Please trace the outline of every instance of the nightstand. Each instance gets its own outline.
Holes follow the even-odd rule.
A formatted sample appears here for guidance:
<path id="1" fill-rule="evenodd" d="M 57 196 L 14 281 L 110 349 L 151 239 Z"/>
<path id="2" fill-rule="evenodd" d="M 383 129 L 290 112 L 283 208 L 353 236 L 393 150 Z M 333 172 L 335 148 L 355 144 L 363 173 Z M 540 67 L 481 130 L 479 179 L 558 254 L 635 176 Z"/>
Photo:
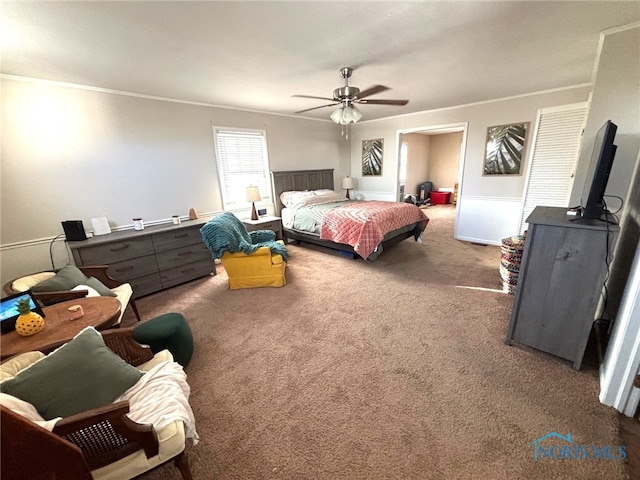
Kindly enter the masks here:
<path id="1" fill-rule="evenodd" d="M 282 231 L 281 218 L 279 217 L 266 215 L 266 216 L 261 217 L 257 220 L 246 219 L 242 221 L 248 231 L 265 230 L 271 230 L 275 232 L 277 239 L 282 239 Z"/>

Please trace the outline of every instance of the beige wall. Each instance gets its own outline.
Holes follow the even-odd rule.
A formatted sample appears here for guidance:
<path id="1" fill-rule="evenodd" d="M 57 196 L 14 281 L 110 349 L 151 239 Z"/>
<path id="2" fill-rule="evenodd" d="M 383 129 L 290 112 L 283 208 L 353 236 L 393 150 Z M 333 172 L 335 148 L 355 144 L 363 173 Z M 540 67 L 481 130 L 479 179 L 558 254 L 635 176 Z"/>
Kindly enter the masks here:
<path id="1" fill-rule="evenodd" d="M 451 127 L 464 128 L 464 155 L 458 176 L 460 182 L 454 238 L 481 243 L 500 244 L 502 238 L 517 234 L 522 210 L 522 197 L 526 175 L 482 176 L 487 128 L 491 126 L 525 122 L 535 123 L 538 109 L 586 101 L 591 89 L 586 85 L 564 90 L 539 93 L 513 98 L 507 98 L 493 101 L 358 123 L 352 130 L 351 155 L 351 171 L 359 190 L 366 192 L 374 192 L 377 197 L 383 199 L 397 199 L 397 163 L 398 142 L 401 134 L 425 130 L 436 130 Z M 384 138 L 385 165 L 393 167 L 384 169 L 381 177 L 362 177 L 360 173 L 361 141 L 372 138 Z M 529 134 L 525 151 L 529 151 L 532 138 Z M 527 170 L 526 158 L 523 167 L 523 172 Z"/>
<path id="2" fill-rule="evenodd" d="M 407 143 L 408 147 L 407 156 L 407 178 L 405 189 L 405 193 L 409 193 L 418 194 L 417 185 L 423 182 L 429 180 L 430 156 L 430 137 L 419 134 L 407 134 L 402 136 L 403 142 Z"/>
<path id="3" fill-rule="evenodd" d="M 618 310 L 633 260 L 640 245 L 640 178 L 637 163 L 639 158 L 640 142 L 640 26 L 632 29 L 606 35 L 604 39 L 594 87 L 588 121 L 585 130 L 585 139 L 580 158 L 580 168 L 577 174 L 572 197 L 575 204 L 580 204 L 580 195 L 594 142 L 595 134 L 606 120 L 611 119 L 618 127 L 615 140 L 617 148 L 606 191 L 607 195 L 616 195 L 625 200 L 622 210 L 619 214 L 621 229 L 610 270 L 607 308 L 610 318 L 614 318 Z M 620 204 L 619 200 L 611 197 L 606 199 L 611 210 L 616 210 Z"/>
<path id="4" fill-rule="evenodd" d="M 640 26 L 635 23 L 635 28 L 609 33 L 603 37 L 592 98 L 572 200 L 578 204 L 596 132 L 606 120 L 611 119 L 618 127 L 615 142 L 618 146 L 606 194 L 621 196 L 624 200 L 623 210 L 617 215 L 620 219 L 620 231 L 609 273 L 605 316 L 613 321 L 613 325 L 603 364 L 600 369 L 600 401 L 621 411 L 628 409 L 627 415 L 632 415 L 638 400 L 627 404 L 640 361 L 640 353 L 637 348 L 640 337 L 640 288 L 637 280 L 640 266 L 637 260 L 640 249 L 640 35 Z M 619 202 L 612 198 L 606 198 L 611 209 L 617 208 Z"/>
<path id="5" fill-rule="evenodd" d="M 596 134 L 606 120 L 612 120 L 618 127 L 615 142 L 618 146 L 608 184 L 606 194 L 625 197 L 632 179 L 640 142 L 640 26 L 625 31 L 605 35 L 602 45 L 587 121 L 584 132 L 583 141 L 570 202 L 571 206 L 581 204 L 581 195 L 589 165 Z M 612 198 L 611 206 L 619 205 Z"/>
<path id="6" fill-rule="evenodd" d="M 397 181 L 397 140 L 400 132 L 412 130 L 424 130 L 468 123 L 468 131 L 466 139 L 466 156 L 464 163 L 464 194 L 479 196 L 485 195 L 499 197 L 521 197 L 524 186 L 524 175 L 514 176 L 482 176 L 487 127 L 518 122 L 528 122 L 535 123 L 538 109 L 553 106 L 569 104 L 587 100 L 590 91 L 590 87 L 577 87 L 565 90 L 535 94 L 514 98 L 502 99 L 484 103 L 449 108 L 358 123 L 351 129 L 351 166 L 352 176 L 358 183 L 358 188 L 367 191 L 387 192 L 394 198 Z M 361 141 L 375 138 L 383 138 L 385 166 L 382 177 L 362 177 L 360 172 L 361 154 Z M 528 167 L 523 164 L 523 172 Z M 531 141 L 530 134 L 527 141 Z M 525 151 L 529 151 L 528 144 Z"/>
<path id="7" fill-rule="evenodd" d="M 453 188 L 458 179 L 461 150 L 461 144 L 463 135 L 461 131 L 456 133 L 432 135 L 430 145 L 430 159 L 429 180 L 433 182 L 435 189 L 442 188 Z"/>
<path id="8" fill-rule="evenodd" d="M 191 207 L 202 213 L 215 213 L 223 209 L 216 169 L 212 126 L 265 129 L 271 170 L 334 168 L 336 181 L 349 174 L 349 144 L 342 139 L 339 128 L 331 121 L 317 121 L 136 97 L 24 80 L 0 79 L 2 127 L 0 195 L 2 210 L 0 225 L 0 272 L 3 282 L 20 274 L 50 267 L 49 242 L 63 232 L 60 221 L 81 219 L 88 231 L 93 217 L 106 216 L 113 228 L 131 226 L 133 217 L 139 216 L 150 222 L 170 219 L 172 214 L 186 215 Z M 63 242 L 56 242 L 53 251 L 57 267 L 69 261 Z"/>

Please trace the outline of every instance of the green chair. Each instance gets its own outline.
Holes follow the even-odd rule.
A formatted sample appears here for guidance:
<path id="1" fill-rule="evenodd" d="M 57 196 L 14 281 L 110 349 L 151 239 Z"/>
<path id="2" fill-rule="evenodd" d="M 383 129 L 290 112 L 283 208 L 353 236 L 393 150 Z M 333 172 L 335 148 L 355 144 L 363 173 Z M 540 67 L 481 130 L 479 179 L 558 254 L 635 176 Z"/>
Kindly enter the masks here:
<path id="1" fill-rule="evenodd" d="M 169 350 L 173 356 L 175 361 L 184 367 L 188 365 L 193 353 L 193 337 L 189 325 L 184 316 L 178 313 L 167 313 L 154 318 L 137 325 L 133 330 L 133 338 L 140 344 L 148 345 L 154 354 L 164 349 Z"/>

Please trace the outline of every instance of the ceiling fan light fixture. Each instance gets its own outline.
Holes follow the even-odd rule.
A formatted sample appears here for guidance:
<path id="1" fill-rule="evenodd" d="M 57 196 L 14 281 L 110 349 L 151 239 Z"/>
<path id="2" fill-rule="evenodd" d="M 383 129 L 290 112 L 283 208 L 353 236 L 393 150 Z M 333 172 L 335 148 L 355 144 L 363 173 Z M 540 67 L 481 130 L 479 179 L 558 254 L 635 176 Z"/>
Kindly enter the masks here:
<path id="1" fill-rule="evenodd" d="M 357 123 L 363 116 L 359 109 L 352 105 L 351 107 L 353 116 L 353 123 Z"/>
<path id="2" fill-rule="evenodd" d="M 355 124 L 364 116 L 355 106 L 356 103 L 366 104 L 389 105 L 406 105 L 409 100 L 371 99 L 367 98 L 390 89 L 382 85 L 374 85 L 362 91 L 358 87 L 350 86 L 348 80 L 351 76 L 353 69 L 349 67 L 345 67 L 340 70 L 340 75 L 345 81 L 345 85 L 334 90 L 332 98 L 307 95 L 294 95 L 294 97 L 311 98 L 331 101 L 331 103 L 301 110 L 295 113 L 302 113 L 320 108 L 331 107 L 339 105 L 330 115 L 331 120 L 335 123 L 341 125 L 343 134 L 348 137 L 348 132 L 350 124 Z"/>
<path id="3" fill-rule="evenodd" d="M 342 117 L 340 123 L 344 125 L 347 125 L 351 123 L 355 123 L 354 120 L 353 111 L 353 107 L 349 106 L 345 106 L 347 107 L 344 107 Z"/>
<path id="4" fill-rule="evenodd" d="M 342 106 L 334 111 L 330 116 L 330 117 L 335 123 L 343 125 L 354 124 L 358 122 L 363 116 L 363 115 L 355 106 L 351 105 Z"/>
<path id="5" fill-rule="evenodd" d="M 342 119 L 343 113 L 343 111 L 345 107 L 342 106 L 338 108 L 330 115 L 331 120 L 335 122 L 336 124 L 340 124 Z"/>

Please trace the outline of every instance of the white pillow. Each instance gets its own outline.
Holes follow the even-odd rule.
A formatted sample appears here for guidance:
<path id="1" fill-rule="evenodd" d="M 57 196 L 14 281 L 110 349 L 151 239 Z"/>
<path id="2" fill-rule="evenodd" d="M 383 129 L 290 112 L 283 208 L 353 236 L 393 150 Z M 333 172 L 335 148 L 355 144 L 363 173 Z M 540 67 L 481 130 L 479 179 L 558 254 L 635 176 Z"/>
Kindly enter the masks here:
<path id="1" fill-rule="evenodd" d="M 13 289 L 19 292 L 22 292 L 30 289 L 37 284 L 54 277 L 56 272 L 48 271 L 46 272 L 42 272 L 22 277 L 14 281 L 12 285 Z"/>
<path id="2" fill-rule="evenodd" d="M 26 368 L 38 360 L 45 357 L 44 353 L 37 351 L 30 351 L 12 357 L 4 362 L 0 366 L 0 382 L 14 377 L 22 370 Z"/>
<path id="3" fill-rule="evenodd" d="M 86 296 L 87 298 L 90 297 L 97 297 L 101 295 L 93 288 L 87 285 L 81 285 L 83 284 L 77 286 L 73 288 L 72 287 L 72 291 L 79 290 L 87 290 L 88 292 Z"/>
<path id="4" fill-rule="evenodd" d="M 338 195 L 339 194 L 335 191 L 330 189 L 318 189 L 320 190 L 316 190 L 313 192 L 317 195 L 326 196 L 334 195 Z"/>
<path id="5" fill-rule="evenodd" d="M 14 396 L 0 392 L 0 405 L 4 406 L 28 419 L 32 421 L 44 421 L 33 405 Z"/>
<path id="6" fill-rule="evenodd" d="M 315 196 L 315 193 L 312 191 L 287 191 L 281 193 L 280 198 L 282 202 L 285 207 L 292 207 L 298 204 L 302 203 L 306 200 Z"/>
<path id="7" fill-rule="evenodd" d="M 300 193 L 299 191 L 285 191 L 280 194 L 280 199 L 283 205 L 287 207 L 290 202 L 290 197 L 291 199 L 293 195 Z"/>
<path id="8" fill-rule="evenodd" d="M 0 393 L 0 405 L 2 405 L 25 418 L 50 431 L 52 431 L 55 425 L 62 417 L 58 417 L 51 420 L 47 421 L 40 415 L 33 405 L 14 396 L 4 393 Z"/>
<path id="9" fill-rule="evenodd" d="M 316 195 L 315 198 L 316 199 L 315 203 L 327 203 L 332 202 L 345 201 L 346 199 L 345 195 L 337 192 L 330 190 L 320 194 Z"/>

